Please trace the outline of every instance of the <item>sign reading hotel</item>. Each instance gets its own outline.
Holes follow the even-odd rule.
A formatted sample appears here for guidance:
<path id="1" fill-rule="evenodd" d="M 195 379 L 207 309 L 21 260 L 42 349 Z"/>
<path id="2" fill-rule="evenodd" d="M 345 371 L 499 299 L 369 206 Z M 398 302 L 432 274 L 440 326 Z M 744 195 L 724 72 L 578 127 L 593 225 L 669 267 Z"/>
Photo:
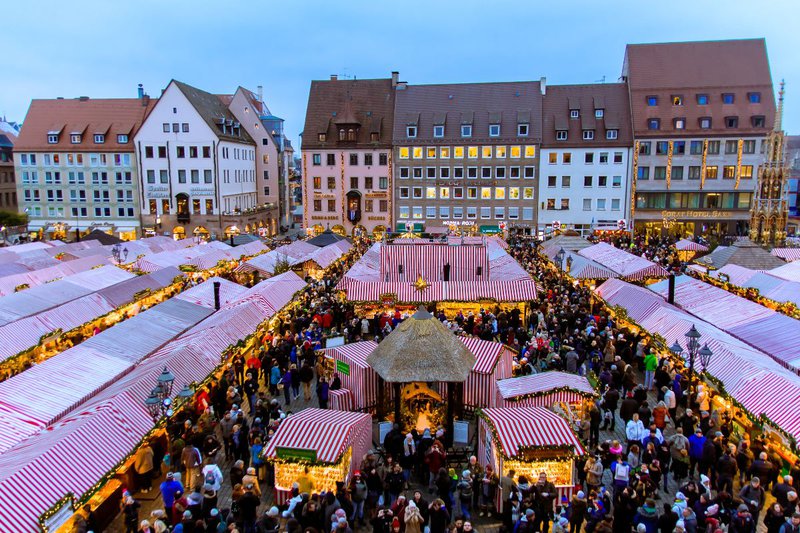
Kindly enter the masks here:
<path id="1" fill-rule="evenodd" d="M 685 218 L 715 219 L 720 218 L 731 218 L 732 212 L 715 210 L 711 211 L 686 210 L 682 211 L 674 211 L 664 210 L 660 212 L 662 217 Z"/>

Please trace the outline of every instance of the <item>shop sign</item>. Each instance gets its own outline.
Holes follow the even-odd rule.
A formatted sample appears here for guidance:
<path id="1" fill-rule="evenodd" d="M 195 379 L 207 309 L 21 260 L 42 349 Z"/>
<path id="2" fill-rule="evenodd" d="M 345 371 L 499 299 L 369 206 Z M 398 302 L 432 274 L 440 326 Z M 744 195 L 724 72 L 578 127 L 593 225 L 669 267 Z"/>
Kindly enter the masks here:
<path id="1" fill-rule="evenodd" d="M 470 220 L 450 220 L 442 219 L 443 224 L 450 226 L 474 226 L 476 223 Z"/>
<path id="2" fill-rule="evenodd" d="M 340 360 L 336 360 L 336 372 L 343 375 L 348 376 L 350 376 L 350 365 Z"/>
<path id="3" fill-rule="evenodd" d="M 323 216 L 321 215 L 312 215 L 311 218 L 313 220 L 339 220 L 339 217 L 336 215 Z"/>
<path id="4" fill-rule="evenodd" d="M 680 219 L 682 218 L 707 219 L 732 218 L 733 213 L 726 211 L 721 211 L 717 210 L 707 211 L 692 210 L 676 211 L 663 210 L 660 215 L 664 218 Z"/>
<path id="5" fill-rule="evenodd" d="M 146 190 L 146 195 L 150 198 L 169 198 L 169 187 L 165 186 L 148 186 Z"/>
<path id="6" fill-rule="evenodd" d="M 627 223 L 625 219 L 621 219 L 617 221 L 617 226 L 619 230 L 625 230 L 627 226 Z"/>
<path id="7" fill-rule="evenodd" d="M 370 221 L 384 221 L 385 219 L 385 217 L 377 216 L 369 216 L 368 219 Z"/>
<path id="8" fill-rule="evenodd" d="M 367 198 L 386 198 L 388 193 L 384 192 L 373 192 L 371 193 L 366 193 L 365 196 Z"/>
<path id="9" fill-rule="evenodd" d="M 215 196 L 214 188 L 190 188 L 190 194 L 193 196 Z"/>
<path id="10" fill-rule="evenodd" d="M 518 450 L 517 457 L 521 460 L 530 462 L 535 461 L 558 459 L 564 459 L 569 453 L 568 447 L 563 448 L 533 449 L 528 449 Z"/>
<path id="11" fill-rule="evenodd" d="M 333 194 L 328 194 L 314 192 L 314 198 L 317 199 L 334 199 L 336 196 Z"/>
<path id="12" fill-rule="evenodd" d="M 277 458 L 287 460 L 298 460 L 312 462 L 317 462 L 317 454 L 316 450 L 310 449 L 283 447 L 276 447 L 275 452 Z"/>
<path id="13" fill-rule="evenodd" d="M 382 305 L 389 307 L 393 307 L 395 305 L 397 298 L 396 294 L 392 293 L 386 293 L 380 295 L 379 301 L 380 301 Z"/>

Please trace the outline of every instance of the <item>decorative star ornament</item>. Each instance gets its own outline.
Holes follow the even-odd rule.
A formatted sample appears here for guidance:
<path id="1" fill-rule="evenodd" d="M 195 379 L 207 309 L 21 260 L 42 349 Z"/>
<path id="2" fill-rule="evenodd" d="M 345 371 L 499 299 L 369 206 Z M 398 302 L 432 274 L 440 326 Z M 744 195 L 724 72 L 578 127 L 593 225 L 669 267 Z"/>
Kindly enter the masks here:
<path id="1" fill-rule="evenodd" d="M 414 284 L 414 285 L 417 290 L 421 292 L 425 290 L 428 286 L 428 283 L 420 274 L 417 279 Z"/>

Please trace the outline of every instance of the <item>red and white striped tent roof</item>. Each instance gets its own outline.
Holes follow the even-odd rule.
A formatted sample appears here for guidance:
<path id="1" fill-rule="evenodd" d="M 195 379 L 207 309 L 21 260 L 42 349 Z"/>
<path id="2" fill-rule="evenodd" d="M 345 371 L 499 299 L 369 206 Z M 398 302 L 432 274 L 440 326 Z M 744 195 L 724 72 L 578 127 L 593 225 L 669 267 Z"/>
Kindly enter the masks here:
<path id="1" fill-rule="evenodd" d="M 362 368 L 371 368 L 367 362 L 367 358 L 374 350 L 379 345 L 375 342 L 370 340 L 346 344 L 331 348 L 327 348 L 323 350 L 326 357 L 343 357 L 348 359 Z"/>
<path id="2" fill-rule="evenodd" d="M 521 449 L 526 449 L 561 447 L 567 448 L 578 455 L 583 455 L 585 451 L 580 441 L 564 418 L 543 407 L 517 407 L 513 408 L 488 408 L 480 411 L 480 416 L 492 426 L 497 436 L 497 443 L 504 457 L 514 457 L 518 455 Z"/>
<path id="3" fill-rule="evenodd" d="M 215 304 L 214 293 L 214 282 L 220 282 L 220 302 L 223 306 L 239 298 L 243 293 L 247 292 L 247 288 L 223 278 L 215 277 L 210 278 L 196 287 L 175 296 L 174 298 L 205 307 L 213 308 Z"/>
<path id="4" fill-rule="evenodd" d="M 617 273 L 621 277 L 630 280 L 641 280 L 656 277 L 665 277 L 669 274 L 663 267 L 644 258 L 630 253 L 606 243 L 602 242 L 580 250 L 577 254 L 592 260 Z"/>
<path id="5" fill-rule="evenodd" d="M 774 248 L 771 250 L 771 254 L 784 260 L 788 262 L 800 261 L 800 247 L 796 247 L 792 248 Z"/>
<path id="6" fill-rule="evenodd" d="M 483 340 L 476 337 L 458 337 L 476 358 L 476 362 L 472 369 L 472 372 L 484 374 L 491 374 L 501 357 L 507 357 L 509 361 L 513 358 L 515 351 L 503 343 Z"/>
<path id="7" fill-rule="evenodd" d="M 708 247 L 694 241 L 687 239 L 681 239 L 674 245 L 678 251 L 687 251 L 706 252 L 709 250 Z"/>
<path id="8" fill-rule="evenodd" d="M 322 463 L 334 463 L 338 461 L 348 446 L 352 445 L 357 434 L 365 432 L 370 435 L 372 431 L 372 419 L 370 414 L 310 408 L 288 417 L 282 422 L 265 449 L 264 456 L 268 458 L 276 458 L 276 447 L 315 450 L 318 461 Z M 354 460 L 360 461 L 361 456 L 354 453 Z"/>
<path id="9" fill-rule="evenodd" d="M 597 262 L 584 257 L 574 252 L 568 252 L 565 256 L 563 265 L 556 265 L 560 268 L 566 269 L 567 263 L 571 258 L 569 275 L 574 278 L 579 279 L 606 279 L 619 277 L 617 273 L 610 269 L 605 267 Z"/>
<path id="10" fill-rule="evenodd" d="M 523 397 L 540 395 L 549 393 L 557 389 L 567 389 L 578 393 L 583 396 L 593 397 L 598 395 L 586 377 L 570 373 L 557 371 L 549 371 L 541 373 L 501 380 L 497 382 L 497 387 L 500 394 L 505 400 Z"/>
<path id="11" fill-rule="evenodd" d="M 800 282 L 800 261 L 795 261 L 768 271 L 772 275 L 786 280 Z"/>

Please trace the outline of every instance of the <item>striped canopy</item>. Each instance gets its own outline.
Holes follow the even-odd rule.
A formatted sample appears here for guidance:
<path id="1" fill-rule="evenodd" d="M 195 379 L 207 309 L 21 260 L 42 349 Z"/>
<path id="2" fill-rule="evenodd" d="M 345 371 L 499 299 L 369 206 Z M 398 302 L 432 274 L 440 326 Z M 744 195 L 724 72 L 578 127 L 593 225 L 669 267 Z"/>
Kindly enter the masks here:
<path id="1" fill-rule="evenodd" d="M 708 247 L 694 241 L 687 239 L 681 239 L 675 244 L 677 251 L 687 251 L 706 252 L 709 250 Z"/>
<path id="2" fill-rule="evenodd" d="M 586 377 L 559 371 L 551 371 L 502 380 L 497 382 L 497 388 L 503 399 L 507 400 L 524 396 L 544 394 L 555 389 L 566 388 L 583 396 L 591 397 L 596 396 L 596 392 Z"/>
<path id="3" fill-rule="evenodd" d="M 516 457 L 522 449 L 566 447 L 578 455 L 583 455 L 585 451 L 579 439 L 571 429 L 565 419 L 544 407 L 516 407 L 514 408 L 490 408 L 481 410 L 481 415 L 495 431 L 500 450 L 505 457 Z"/>

